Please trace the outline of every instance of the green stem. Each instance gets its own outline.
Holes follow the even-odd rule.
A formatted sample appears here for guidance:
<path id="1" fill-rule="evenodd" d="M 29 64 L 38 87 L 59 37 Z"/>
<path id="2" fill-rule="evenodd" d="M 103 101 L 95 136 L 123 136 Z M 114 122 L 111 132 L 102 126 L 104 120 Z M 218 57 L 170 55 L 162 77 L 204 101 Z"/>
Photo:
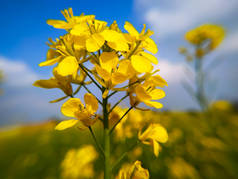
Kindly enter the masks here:
<path id="1" fill-rule="evenodd" d="M 138 139 L 134 144 L 130 146 L 128 150 L 122 154 L 120 158 L 116 161 L 112 168 L 112 171 L 116 169 L 117 167 L 128 154 L 131 150 L 139 144 L 139 143 Z"/>
<path id="2" fill-rule="evenodd" d="M 116 106 L 120 103 L 126 98 L 129 96 L 128 94 L 123 97 L 116 103 L 115 104 L 110 110 L 108 113 L 110 114 Z"/>
<path id="3" fill-rule="evenodd" d="M 88 70 L 85 70 L 84 66 L 81 64 L 78 65 L 81 67 L 81 68 L 87 75 L 97 87 L 101 90 L 103 89 L 100 87 L 100 86 L 92 77 L 87 71 Z"/>
<path id="4" fill-rule="evenodd" d="M 104 179 L 111 179 L 111 175 L 110 160 L 110 134 L 109 123 L 107 107 L 108 102 L 107 98 L 104 98 L 103 101 L 103 112 L 104 122 L 103 120 L 104 124 L 104 152 L 105 156 L 104 165 Z M 102 94 L 104 91 L 105 90 L 102 90 Z"/>
<path id="5" fill-rule="evenodd" d="M 113 92 L 106 97 L 109 98 L 118 92 L 119 91 L 115 91 Z"/>
<path id="6" fill-rule="evenodd" d="M 90 125 L 89 127 L 88 127 L 93 138 L 97 147 L 101 153 L 104 158 L 105 156 L 104 152 L 101 146 L 98 142 L 94 133 Z"/>
<path id="7" fill-rule="evenodd" d="M 135 52 L 138 48 L 142 41 L 139 41 L 136 46 L 130 54 L 129 54 L 127 58 L 129 59 Z"/>
<path id="8" fill-rule="evenodd" d="M 115 128 L 120 122 L 129 112 L 129 111 L 133 109 L 134 106 L 131 106 L 123 115 L 112 128 L 111 127 L 110 134 L 111 134 Z"/>
<path id="9" fill-rule="evenodd" d="M 202 110 L 205 110 L 207 107 L 207 101 L 204 90 L 204 75 L 202 65 L 202 59 L 195 59 L 195 63 L 196 79 L 197 90 L 196 93 L 196 97 L 200 106 Z"/>

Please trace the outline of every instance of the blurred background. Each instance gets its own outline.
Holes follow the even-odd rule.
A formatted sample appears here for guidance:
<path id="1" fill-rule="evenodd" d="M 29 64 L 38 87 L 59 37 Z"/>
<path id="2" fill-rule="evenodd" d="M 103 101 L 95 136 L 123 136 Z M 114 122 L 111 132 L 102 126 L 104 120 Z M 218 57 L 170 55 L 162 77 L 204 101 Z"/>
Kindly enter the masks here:
<path id="1" fill-rule="evenodd" d="M 162 101 L 164 108 L 158 112 L 145 112 L 148 118 L 143 118 L 148 121 L 152 120 L 161 123 L 169 132 L 169 142 L 164 146 L 159 157 L 155 158 L 150 151 L 135 152 L 137 157 L 144 163 L 144 168 L 149 168 L 152 178 L 238 178 L 238 147 L 236 143 L 238 136 L 237 130 L 238 124 L 237 104 L 238 96 L 238 77 L 237 72 L 238 62 L 237 58 L 238 52 L 238 0 L 232 0 L 149 0 L 119 1 L 115 3 L 111 1 L 96 1 L 66 0 L 59 1 L 1 0 L 0 13 L 1 26 L 0 31 L 1 36 L 0 51 L 0 172 L 0 178 L 62 178 L 62 162 L 68 150 L 72 148 L 78 148 L 83 144 L 94 143 L 87 131 L 81 132 L 75 129 L 64 132 L 58 132 L 53 130 L 57 120 L 61 118 L 60 108 L 62 102 L 50 105 L 49 101 L 64 96 L 62 92 L 56 89 L 46 90 L 31 86 L 35 80 L 46 79 L 51 75 L 51 67 L 38 67 L 39 63 L 45 60 L 48 47 L 46 43 L 49 37 L 54 39 L 65 32 L 61 30 L 57 30 L 46 24 L 46 19 L 64 19 L 59 11 L 72 6 L 75 15 L 79 15 L 83 12 L 87 14 L 95 14 L 97 19 L 107 21 L 110 25 L 115 19 L 122 30 L 125 21 L 129 21 L 140 31 L 144 23 L 155 33 L 152 37 L 158 45 L 159 51 L 157 55 L 159 62 L 157 66 L 160 71 L 160 75 L 168 82 L 168 86 L 164 89 L 167 95 Z M 205 57 L 205 67 L 216 61 L 220 64 L 210 67 L 211 71 L 206 90 L 212 100 L 222 100 L 227 102 L 214 105 L 205 112 L 200 112 L 198 104 L 187 94 L 181 82 L 187 79 L 187 74 L 183 71 L 186 64 L 184 57 L 177 51 L 180 46 L 190 47 L 184 38 L 184 34 L 191 29 L 206 23 L 218 24 L 223 26 L 226 31 L 225 39 L 217 49 Z M 98 157 L 94 168 L 96 174 L 100 169 L 100 161 Z M 127 142 L 123 140 L 121 150 L 127 147 Z M 133 136 L 127 137 L 128 141 L 133 140 Z M 100 131 L 96 131 L 100 138 Z M 99 178 L 95 176 L 90 178 Z"/>

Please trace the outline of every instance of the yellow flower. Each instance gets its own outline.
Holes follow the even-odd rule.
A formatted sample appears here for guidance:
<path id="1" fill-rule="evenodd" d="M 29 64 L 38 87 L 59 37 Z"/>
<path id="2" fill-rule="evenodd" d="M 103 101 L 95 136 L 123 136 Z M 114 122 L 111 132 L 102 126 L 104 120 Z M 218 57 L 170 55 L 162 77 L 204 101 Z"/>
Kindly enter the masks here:
<path id="1" fill-rule="evenodd" d="M 156 64 L 158 63 L 157 58 L 150 54 L 151 53 L 144 52 L 144 49 L 147 50 L 152 53 L 157 53 L 158 50 L 156 45 L 153 40 L 149 38 L 153 33 L 153 32 L 149 30 L 146 33 L 145 30 L 146 26 L 145 25 L 140 34 L 133 26 L 133 25 L 128 22 L 126 22 L 124 26 L 124 27 L 128 32 L 130 34 L 124 34 L 127 40 L 130 45 L 130 50 L 125 54 L 123 55 L 127 58 L 131 58 L 131 62 L 133 67 L 138 73 L 151 72 L 153 68 L 154 67 L 150 64 L 152 63 Z"/>
<path id="2" fill-rule="evenodd" d="M 107 45 L 113 49 L 117 51 L 128 51 L 129 49 L 128 43 L 127 42 L 123 34 L 114 30 L 109 29 L 102 31 L 102 35 L 107 42 Z"/>
<path id="3" fill-rule="evenodd" d="M 47 20 L 47 24 L 50 25 L 51 25 L 55 28 L 63 29 L 68 30 L 72 28 L 77 24 L 82 22 L 86 22 L 86 21 L 94 19 L 95 17 L 94 15 L 90 15 L 84 16 L 86 15 L 82 14 L 79 16 L 75 16 L 74 17 L 72 8 L 69 8 L 67 11 L 66 9 L 62 11 L 61 12 L 65 18 L 66 20 L 67 21 L 59 20 Z"/>
<path id="4" fill-rule="evenodd" d="M 78 44 L 73 42 L 76 40 L 69 34 L 68 34 L 61 37 L 59 41 L 58 38 L 56 42 L 54 42 L 52 41 L 53 44 L 51 44 L 52 48 L 49 49 L 47 53 L 47 56 L 46 61 L 40 63 L 39 65 L 40 67 L 45 66 L 50 66 L 55 64 L 58 63 L 57 68 L 58 66 L 58 72 L 61 76 L 76 75 L 78 71 L 79 67 L 79 63 L 81 63 L 75 58 L 77 57 L 80 59 L 84 54 L 77 53 L 72 47 L 72 44 Z"/>
<path id="5" fill-rule="evenodd" d="M 223 111 L 231 111 L 233 108 L 232 104 L 228 101 L 224 100 L 218 100 L 214 102 L 213 102 L 210 107 L 212 108 L 210 109 L 213 109 Z"/>
<path id="6" fill-rule="evenodd" d="M 72 87 L 71 82 L 73 81 L 73 77 L 71 76 L 62 76 L 58 73 L 58 69 L 56 66 L 53 70 L 53 75 L 55 76 L 47 80 L 37 80 L 33 85 L 37 87 L 46 88 L 48 89 L 57 88 L 61 89 L 66 95 L 71 96 L 72 96 Z"/>
<path id="7" fill-rule="evenodd" d="M 139 161 L 137 161 L 132 165 L 127 164 L 122 167 L 119 172 L 116 178 L 117 179 L 149 179 L 149 172 L 146 168 L 145 170 L 141 165 L 141 162 Z"/>
<path id="8" fill-rule="evenodd" d="M 134 75 L 134 73 L 133 69 L 129 60 L 121 60 L 119 63 L 119 60 L 118 55 L 114 52 L 103 52 L 100 57 L 99 60 L 100 65 L 95 65 L 97 73 L 104 81 L 102 82 L 101 80 L 100 82 L 103 86 L 109 89 L 118 84 L 122 83 L 127 80 Z M 117 67 L 118 64 L 118 69 Z"/>
<path id="9" fill-rule="evenodd" d="M 149 38 L 153 33 L 153 32 L 149 30 L 146 31 L 148 32 L 145 32 L 146 26 L 144 23 L 143 28 L 141 32 L 139 33 L 134 27 L 131 23 L 127 22 L 126 21 L 124 26 L 125 30 L 129 33 L 130 37 L 128 37 L 133 39 L 133 41 L 146 41 L 148 37 Z M 157 46 L 152 53 L 154 52 L 157 53 Z M 146 49 L 146 50 L 150 51 L 147 49 Z"/>
<path id="10" fill-rule="evenodd" d="M 225 31 L 223 27 L 218 25 L 208 24 L 204 24 L 190 31 L 185 34 L 185 39 L 191 43 L 191 44 L 199 46 L 204 45 L 208 45 L 209 50 L 213 50 L 217 47 L 219 46 L 219 45 L 223 40 L 225 36 Z M 207 43 L 209 44 L 206 44 Z"/>
<path id="11" fill-rule="evenodd" d="M 102 34 L 103 30 L 105 29 L 107 24 L 105 21 L 93 20 L 88 20 L 90 21 L 80 23 L 75 26 L 74 27 L 70 32 L 71 34 L 76 36 L 80 39 L 84 39 L 84 46 L 88 52 L 94 52 L 98 50 L 104 45 L 105 41 L 105 40 Z"/>
<path id="12" fill-rule="evenodd" d="M 70 149 L 66 154 L 64 159 L 61 164 L 62 171 L 61 174 L 62 178 L 69 178 L 73 179 L 84 178 L 92 178 L 94 175 L 93 162 L 97 159 L 98 155 L 96 151 L 93 146 L 89 145 L 85 145 L 78 149 Z"/>
<path id="13" fill-rule="evenodd" d="M 137 105 L 141 102 L 145 103 L 148 106 L 157 108 L 161 108 L 164 106 L 160 103 L 153 100 L 158 100 L 164 97 L 165 97 L 165 93 L 163 90 L 155 88 L 158 86 L 159 87 L 163 87 L 168 84 L 167 83 L 165 80 L 158 75 L 156 75 L 149 78 L 142 84 L 138 84 L 130 94 L 131 105 Z M 133 96 L 132 92 L 135 92 L 136 96 L 136 97 Z"/>
<path id="14" fill-rule="evenodd" d="M 153 151 L 156 157 L 159 153 L 159 142 L 162 143 L 163 143 L 167 142 L 168 138 L 168 136 L 167 132 L 165 128 L 159 124 L 157 124 L 151 123 L 148 128 L 142 133 L 139 130 L 138 136 L 139 140 L 143 143 L 147 145 L 151 145 L 153 147 Z"/>
<path id="15" fill-rule="evenodd" d="M 68 117 L 73 117 L 77 119 L 75 119 L 67 120 L 63 121 L 56 126 L 55 129 L 58 130 L 63 130 L 74 126 L 80 121 L 82 122 L 84 126 L 88 127 L 95 123 L 97 118 L 97 117 L 95 114 L 98 108 L 98 102 L 96 98 L 96 97 L 89 93 L 87 93 L 84 95 L 84 99 L 86 106 L 84 106 L 79 98 L 71 98 L 62 105 L 61 110 L 62 114 L 63 114 Z"/>
<path id="16" fill-rule="evenodd" d="M 70 31 L 70 33 L 76 36 L 80 37 L 80 39 L 85 39 L 85 46 L 88 52 L 94 52 L 100 49 L 104 44 L 106 41 L 108 46 L 117 51 L 128 51 L 129 48 L 127 42 L 122 33 L 115 30 L 106 28 L 107 23 L 103 21 L 95 20 L 91 20 L 93 21 L 89 21 L 78 24 Z"/>

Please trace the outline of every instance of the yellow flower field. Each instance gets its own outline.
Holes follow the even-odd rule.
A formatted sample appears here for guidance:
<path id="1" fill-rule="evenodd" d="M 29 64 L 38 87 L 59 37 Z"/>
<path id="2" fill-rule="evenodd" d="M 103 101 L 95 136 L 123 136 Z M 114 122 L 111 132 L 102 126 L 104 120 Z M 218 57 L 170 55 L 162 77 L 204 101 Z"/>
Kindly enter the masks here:
<path id="1" fill-rule="evenodd" d="M 220 102 L 215 104 L 207 111 L 203 113 L 197 112 L 146 112 L 134 111 L 128 116 L 127 120 L 118 127 L 114 135 L 116 140 L 112 143 L 113 160 L 120 156 L 126 149 L 130 148 L 128 156 L 121 161 L 122 166 L 129 165 L 133 166 L 131 161 L 141 160 L 143 169 L 148 169 L 150 178 L 154 179 L 161 178 L 237 178 L 238 174 L 237 170 L 238 164 L 237 160 L 238 152 L 238 135 L 237 131 L 238 123 L 238 112 L 231 105 L 224 102 Z M 87 130 L 81 130 L 74 128 L 62 132 L 53 130 L 57 123 L 54 119 L 45 123 L 16 127 L 12 129 L 2 129 L 0 133 L 0 178 L 68 178 L 101 178 L 103 167 L 100 161 L 100 157 L 95 149 L 92 138 Z M 148 125 L 151 121 L 156 125 L 163 125 L 167 130 L 169 139 L 167 143 L 159 143 L 159 157 L 154 156 L 151 146 L 142 143 L 136 146 L 132 146 L 134 143 L 138 134 L 136 129 L 143 123 Z M 102 143 L 102 132 L 98 130 L 100 123 L 95 123 L 94 129 L 97 137 Z M 113 168 L 113 176 L 117 177 L 120 167 Z M 139 171 L 146 175 L 146 171 L 140 169 Z M 130 125 L 130 121 L 134 121 L 133 125 Z M 83 147 L 84 151 L 80 152 Z M 86 154 L 81 153 L 86 151 Z"/>

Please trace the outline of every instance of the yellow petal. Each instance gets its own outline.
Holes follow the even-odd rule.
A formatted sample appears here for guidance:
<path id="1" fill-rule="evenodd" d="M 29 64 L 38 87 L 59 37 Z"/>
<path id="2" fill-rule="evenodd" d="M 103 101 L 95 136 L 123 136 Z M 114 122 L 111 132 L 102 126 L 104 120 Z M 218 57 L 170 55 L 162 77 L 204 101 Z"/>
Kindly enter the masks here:
<path id="1" fill-rule="evenodd" d="M 99 59 L 100 61 L 100 66 L 108 72 L 111 73 L 112 69 L 116 68 L 117 64 L 119 60 L 117 54 L 114 52 L 103 52 L 100 57 Z"/>
<path id="2" fill-rule="evenodd" d="M 168 134 L 165 128 L 161 125 L 157 123 L 156 124 L 154 123 L 150 125 L 150 135 L 149 133 L 148 138 L 155 140 L 158 142 L 164 143 L 167 142 L 168 138 Z"/>
<path id="3" fill-rule="evenodd" d="M 137 160 L 134 164 L 134 170 L 132 174 L 132 178 L 135 179 L 149 179 L 149 172 L 146 168 L 145 170 L 141 165 L 141 162 Z"/>
<path id="4" fill-rule="evenodd" d="M 66 116 L 71 117 L 75 117 L 75 112 L 81 111 L 84 107 L 79 98 L 71 98 L 68 100 L 62 105 L 61 110 L 62 114 L 64 114 Z"/>
<path id="5" fill-rule="evenodd" d="M 68 56 L 66 57 L 58 64 L 57 69 L 58 74 L 62 76 L 66 76 L 75 74 L 78 70 L 78 62 L 75 57 L 71 56 Z"/>
<path id="6" fill-rule="evenodd" d="M 165 92 L 163 90 L 159 89 L 155 89 L 153 90 L 148 94 L 151 96 L 152 100 L 157 100 L 162 98 L 165 97 Z"/>
<path id="7" fill-rule="evenodd" d="M 128 51 L 128 46 L 127 42 L 122 33 L 112 30 L 105 30 L 101 33 L 104 38 L 108 43 L 107 42 L 108 46 L 109 46 L 117 51 Z"/>
<path id="8" fill-rule="evenodd" d="M 156 43 L 150 38 L 146 38 L 145 41 L 142 41 L 142 45 L 145 49 L 154 54 L 155 54 L 159 51 L 158 50 Z"/>
<path id="9" fill-rule="evenodd" d="M 122 36 L 119 32 L 112 30 L 111 30 L 107 29 L 109 30 L 104 30 L 101 34 L 104 38 L 106 41 L 111 42 L 115 42 L 119 40 Z"/>
<path id="10" fill-rule="evenodd" d="M 117 51 L 128 51 L 129 49 L 127 42 L 123 41 L 119 41 L 115 42 L 110 42 L 106 43 L 108 44 L 108 46 Z"/>
<path id="11" fill-rule="evenodd" d="M 86 41 L 86 47 L 87 51 L 92 52 L 94 52 L 100 49 L 103 45 L 105 41 L 103 37 L 101 37 L 103 36 L 97 33 L 94 34 L 92 34 Z"/>
<path id="12" fill-rule="evenodd" d="M 83 23 L 81 23 L 76 25 L 71 29 L 70 34 L 77 36 L 89 36 L 91 34 L 87 23 L 85 22 Z"/>
<path id="13" fill-rule="evenodd" d="M 53 79 L 48 79 L 50 80 L 37 80 L 36 83 L 35 81 L 33 85 L 37 87 L 45 88 L 49 89 L 54 88 L 59 88 L 59 84 L 58 84 L 57 80 Z"/>
<path id="14" fill-rule="evenodd" d="M 152 66 L 150 61 L 146 58 L 142 56 L 136 55 L 132 55 L 131 60 L 132 65 L 135 70 L 140 73 L 149 72 L 151 71 L 153 67 Z"/>
<path id="15" fill-rule="evenodd" d="M 155 101 L 142 101 L 148 106 L 153 107 L 159 109 L 163 107 L 163 104 L 160 103 Z"/>
<path id="16" fill-rule="evenodd" d="M 112 74 L 112 81 L 113 85 L 116 85 L 122 83 L 128 79 L 128 76 L 125 74 L 118 72 L 116 72 Z"/>
<path id="17" fill-rule="evenodd" d="M 152 143 L 153 151 L 155 156 L 158 157 L 159 153 L 159 143 L 154 140 L 152 140 L 151 143 Z"/>
<path id="18" fill-rule="evenodd" d="M 46 59 L 49 60 L 55 58 L 61 54 L 59 53 L 54 49 L 51 49 L 51 47 L 47 52 Z"/>
<path id="19" fill-rule="evenodd" d="M 129 60 L 124 60 L 120 62 L 119 65 L 117 72 L 119 72 L 123 74 L 128 76 L 128 78 L 130 78 L 134 76 L 136 72 L 133 68 L 131 64 L 131 61 Z"/>
<path id="20" fill-rule="evenodd" d="M 68 128 L 72 127 L 78 123 L 78 120 L 72 119 L 68 120 L 66 120 L 59 123 L 55 128 L 55 130 L 64 130 Z"/>
<path id="21" fill-rule="evenodd" d="M 160 76 L 158 75 L 154 75 L 156 76 L 151 77 L 151 79 L 154 85 L 157 86 L 161 87 L 168 86 L 167 82 Z"/>
<path id="22" fill-rule="evenodd" d="M 93 118 L 95 117 L 87 110 L 85 110 L 81 112 L 76 112 L 76 116 L 78 120 L 80 120 L 83 124 L 84 126 L 88 127 L 92 125 L 96 122 L 97 118 Z"/>
<path id="23" fill-rule="evenodd" d="M 80 36 L 76 36 L 74 39 L 74 45 L 73 43 L 74 46 L 75 51 L 76 50 L 80 50 L 85 49 L 85 46 L 87 37 L 84 35 Z"/>
<path id="24" fill-rule="evenodd" d="M 136 30 L 132 24 L 126 21 L 124 27 L 126 31 L 127 29 L 127 33 L 128 31 L 130 35 L 135 36 L 139 36 L 139 34 L 137 30 Z"/>
<path id="25" fill-rule="evenodd" d="M 89 93 L 86 93 L 84 96 L 85 106 L 86 104 L 86 109 L 92 113 L 92 114 L 96 112 L 98 108 L 98 102 L 95 96 Z"/>
<path id="26" fill-rule="evenodd" d="M 140 54 L 150 60 L 152 63 L 157 64 L 158 64 L 158 61 L 156 57 L 146 52 L 140 52 Z"/>
<path id="27" fill-rule="evenodd" d="M 106 81 L 109 81 L 111 78 L 111 74 L 109 72 L 97 65 L 95 66 L 96 68 L 96 72 L 97 70 L 98 75 Z"/>
<path id="28" fill-rule="evenodd" d="M 80 23 L 94 20 L 95 19 L 95 15 L 83 15 L 79 16 L 74 16 L 75 19 L 77 23 Z"/>
<path id="29" fill-rule="evenodd" d="M 147 94 L 146 90 L 141 86 L 139 84 L 135 89 L 136 96 L 138 97 L 140 101 L 144 101 L 152 99 L 151 98 L 151 96 Z"/>
<path id="30" fill-rule="evenodd" d="M 61 58 L 63 57 L 59 56 L 58 57 L 48 60 L 45 61 L 40 63 L 39 65 L 40 67 L 44 66 L 48 66 L 53 65 L 61 60 Z"/>
<path id="31" fill-rule="evenodd" d="M 60 20 L 53 20 L 49 19 L 48 21 L 47 19 L 47 24 L 53 26 L 54 28 L 65 29 L 69 29 L 70 28 L 67 22 Z"/>

